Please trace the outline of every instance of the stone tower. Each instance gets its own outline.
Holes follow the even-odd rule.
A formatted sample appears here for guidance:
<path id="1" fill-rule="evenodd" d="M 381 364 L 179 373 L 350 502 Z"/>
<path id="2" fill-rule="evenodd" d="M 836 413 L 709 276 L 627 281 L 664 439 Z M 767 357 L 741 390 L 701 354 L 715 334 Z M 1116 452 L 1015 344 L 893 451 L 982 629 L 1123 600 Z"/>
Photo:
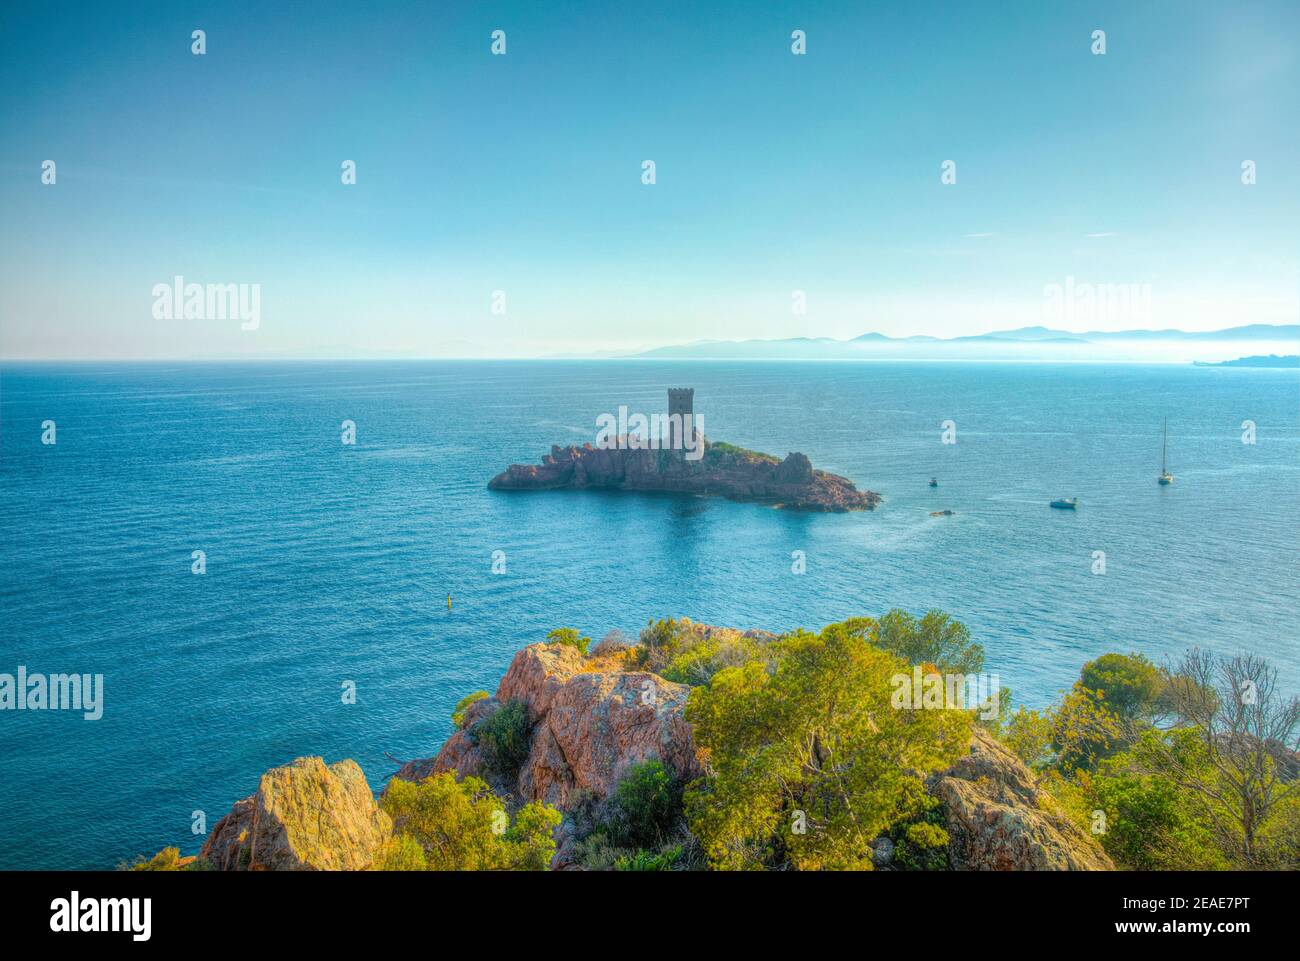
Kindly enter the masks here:
<path id="1" fill-rule="evenodd" d="M 693 411 L 693 388 L 668 388 L 668 398 L 669 402 L 668 413 L 670 418 L 674 415 L 680 415 L 680 425 L 670 419 L 670 449 L 682 456 L 686 447 L 685 438 L 691 437 L 695 429 Z"/>

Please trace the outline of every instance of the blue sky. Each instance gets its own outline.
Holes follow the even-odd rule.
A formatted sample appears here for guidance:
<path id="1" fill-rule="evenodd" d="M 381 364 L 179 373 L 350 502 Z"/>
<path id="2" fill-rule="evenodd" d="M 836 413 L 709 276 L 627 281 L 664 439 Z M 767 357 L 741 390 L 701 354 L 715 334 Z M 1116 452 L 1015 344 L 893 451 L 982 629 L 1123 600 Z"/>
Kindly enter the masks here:
<path id="1" fill-rule="evenodd" d="M 1151 323 L 1104 317 L 1089 327 L 1172 326 L 1201 330 L 1247 323 L 1295 323 L 1300 315 L 1300 3 L 1283 2 L 501 3 L 6 3 L 0 10 L 0 355 L 10 358 L 542 354 L 720 338 L 973 333 L 1042 322 L 1044 285 L 1064 282 L 1150 285 Z M 151 288 L 179 274 L 189 282 L 261 284 L 261 324 L 254 332 L 226 320 L 155 320 Z M 807 55 L 790 54 L 791 30 L 807 31 Z M 357 185 L 340 184 L 340 162 L 357 161 Z M 506 30 L 507 55 L 490 55 L 492 30 Z M 190 54 L 194 28 L 207 31 L 207 55 Z M 1092 30 L 1106 30 L 1107 55 L 1090 53 Z M 57 185 L 40 183 L 43 160 L 57 161 Z M 506 315 L 490 313 L 492 290 L 506 291 Z M 1256 161 L 1258 183 L 1241 184 L 1241 162 Z M 940 164 L 956 161 L 957 184 L 940 183 Z M 640 183 L 644 159 L 656 161 L 657 184 Z M 807 313 L 791 312 L 794 289 L 806 291 Z"/>

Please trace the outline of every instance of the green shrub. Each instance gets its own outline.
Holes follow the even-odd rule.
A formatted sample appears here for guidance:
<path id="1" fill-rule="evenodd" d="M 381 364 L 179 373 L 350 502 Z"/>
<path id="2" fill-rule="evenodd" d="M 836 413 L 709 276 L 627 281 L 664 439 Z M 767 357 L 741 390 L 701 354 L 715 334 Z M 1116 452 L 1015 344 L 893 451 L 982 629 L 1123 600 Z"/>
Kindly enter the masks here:
<path id="1" fill-rule="evenodd" d="M 1027 708 L 1022 705 L 1009 719 L 1001 731 L 1002 740 L 1022 762 L 1034 769 L 1041 769 L 1052 757 L 1051 745 L 1054 716 L 1051 709 L 1037 710 Z"/>
<path id="2" fill-rule="evenodd" d="M 751 450 L 721 441 L 710 441 L 705 453 L 705 463 L 709 466 L 717 466 L 728 465 L 738 461 L 747 462 L 756 461 L 774 464 L 780 464 L 780 458 L 770 454 Z"/>
<path id="3" fill-rule="evenodd" d="M 485 757 L 492 769 L 501 776 L 512 780 L 516 778 L 529 753 L 531 731 L 525 706 L 521 701 L 511 700 L 473 728 L 473 736 L 483 749 Z"/>
<path id="4" fill-rule="evenodd" d="M 742 666 L 746 663 L 764 658 L 762 646 L 756 641 L 737 633 L 720 632 L 714 636 L 690 646 L 679 646 L 677 651 L 659 673 L 667 680 L 696 686 L 709 683 L 718 672 L 726 668 Z"/>
<path id="5" fill-rule="evenodd" d="M 511 847 L 510 859 L 512 870 L 543 871 L 548 869 L 556 850 L 556 844 L 553 838 L 553 829 L 561 823 L 562 815 L 553 807 L 534 801 L 523 806 L 516 815 L 514 822 L 504 834 L 504 842 Z"/>
<path id="6" fill-rule="evenodd" d="M 1125 754 L 1104 762 L 1102 771 L 1083 779 L 1083 797 L 1088 807 L 1105 815 L 1104 830 L 1097 838 L 1110 856 L 1122 868 L 1132 870 L 1209 870 L 1224 869 L 1230 866 L 1215 846 L 1213 832 L 1187 793 L 1165 778 L 1140 774 L 1128 769 L 1130 762 Z"/>
<path id="7" fill-rule="evenodd" d="M 522 807 L 511 826 L 504 803 L 482 780 L 469 776 L 458 782 L 454 773 L 444 772 L 414 783 L 394 778 L 381 798 L 380 806 L 393 819 L 395 836 L 384 848 L 374 867 L 384 870 L 545 870 L 556 850 L 553 831 L 562 817 L 557 809 L 534 801 Z"/>
<path id="8" fill-rule="evenodd" d="M 458 702 L 453 710 L 451 717 L 454 725 L 459 729 L 465 726 L 467 709 L 473 704 L 490 697 L 488 692 L 480 690 L 467 695 Z"/>
<path id="9" fill-rule="evenodd" d="M 897 866 L 909 870 L 940 871 L 949 869 L 947 849 L 951 837 L 945 828 L 928 820 L 910 824 L 904 829 L 901 841 L 895 847 L 895 862 Z"/>
<path id="10" fill-rule="evenodd" d="M 615 845 L 610 838 L 608 831 L 602 827 L 575 842 L 573 849 L 575 861 L 588 871 L 605 871 L 614 870 L 616 863 L 622 858 L 627 856 L 625 850 Z"/>
<path id="11" fill-rule="evenodd" d="M 698 747 L 709 752 L 710 776 L 694 782 L 686 793 L 686 814 L 703 856 L 714 869 L 871 869 L 871 853 L 865 841 L 922 812 L 924 775 L 947 767 L 967 752 L 974 720 L 964 711 L 895 710 L 892 705 L 891 679 L 909 668 L 900 657 L 876 648 L 851 623 L 829 625 L 818 636 L 798 630 L 765 647 L 766 663 L 757 661 L 719 671 L 707 686 L 691 688 L 685 713 Z"/>
<path id="12" fill-rule="evenodd" d="M 613 839 L 620 847 L 652 847 L 664 842 L 676 833 L 682 817 L 682 787 L 676 776 L 657 759 L 651 759 L 632 766 L 619 782 L 614 793 L 613 804 L 615 811 L 612 821 Z"/>
<path id="13" fill-rule="evenodd" d="M 690 621 L 684 618 L 681 622 L 671 619 L 663 619 L 649 623 L 640 631 L 636 665 L 657 673 L 663 670 L 682 649 L 689 636 Z"/>
<path id="14" fill-rule="evenodd" d="M 580 636 L 577 630 L 565 627 L 555 629 L 548 633 L 547 637 L 548 643 L 570 646 L 578 649 L 581 654 L 587 655 L 592 638 L 585 636 Z"/>
<path id="15" fill-rule="evenodd" d="M 931 610 L 919 619 L 905 611 L 895 608 L 882 616 L 867 639 L 878 647 L 901 656 L 911 665 L 932 664 L 941 672 L 963 674 L 979 673 L 983 668 L 984 651 L 981 645 L 972 641 L 968 628 L 939 610 Z M 848 620 L 845 625 L 854 625 L 869 619 Z"/>
<path id="16" fill-rule="evenodd" d="M 409 834 L 398 834 L 386 840 L 371 869 L 383 871 L 422 871 L 428 869 L 424 848 L 416 838 Z"/>
<path id="17" fill-rule="evenodd" d="M 612 868 L 617 871 L 667 871 L 672 870 L 681 857 L 682 851 L 680 845 L 657 852 L 639 848 L 633 855 L 617 857 Z"/>
<path id="18" fill-rule="evenodd" d="M 940 801 L 925 791 L 923 784 L 915 783 L 901 798 L 900 809 L 908 813 L 890 828 L 886 836 L 894 843 L 894 851 L 890 865 L 894 870 L 915 871 L 945 871 L 950 867 L 947 849 L 950 839 L 946 827 L 946 814 Z"/>
<path id="19" fill-rule="evenodd" d="M 128 869 L 132 871 L 194 871 L 207 870 L 210 866 L 205 862 L 197 859 L 187 864 L 180 864 L 180 853 L 177 847 L 166 847 L 149 859 L 139 858 Z M 119 865 L 121 869 L 126 865 Z"/>
<path id="20" fill-rule="evenodd" d="M 1096 692 L 1103 705 L 1123 721 L 1129 723 L 1149 718 L 1157 711 L 1157 704 L 1164 688 L 1165 682 L 1163 673 L 1144 656 L 1137 653 L 1126 655 L 1109 652 L 1083 665 L 1076 688 Z"/>

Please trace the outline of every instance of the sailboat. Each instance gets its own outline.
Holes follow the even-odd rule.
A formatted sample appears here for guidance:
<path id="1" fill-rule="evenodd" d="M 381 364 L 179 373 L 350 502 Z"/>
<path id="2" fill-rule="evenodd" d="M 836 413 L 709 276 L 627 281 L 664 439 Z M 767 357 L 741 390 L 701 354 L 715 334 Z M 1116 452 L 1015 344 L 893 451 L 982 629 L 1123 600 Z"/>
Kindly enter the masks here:
<path id="1" fill-rule="evenodd" d="M 1163 486 L 1171 485 L 1174 480 L 1174 476 L 1167 471 L 1167 417 L 1164 422 L 1164 436 L 1162 448 L 1162 468 L 1158 479 L 1158 483 Z"/>

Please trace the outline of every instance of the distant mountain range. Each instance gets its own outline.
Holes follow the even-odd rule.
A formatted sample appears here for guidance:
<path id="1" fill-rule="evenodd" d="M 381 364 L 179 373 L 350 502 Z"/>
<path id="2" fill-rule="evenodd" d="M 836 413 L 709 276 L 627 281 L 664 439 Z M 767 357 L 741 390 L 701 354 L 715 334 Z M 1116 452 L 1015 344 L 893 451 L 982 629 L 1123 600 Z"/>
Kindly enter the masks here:
<path id="1" fill-rule="evenodd" d="M 1300 325 L 1253 324 L 1206 332 L 1190 332 L 1177 329 L 1073 332 L 1036 326 L 949 338 L 920 335 L 897 337 L 871 332 L 846 340 L 823 337 L 814 338 L 756 339 L 734 341 L 704 340 L 653 349 L 623 356 L 659 359 L 847 359 L 860 358 L 936 359 L 965 357 L 1023 359 L 1043 357 L 1116 359 L 1127 354 L 1147 356 L 1164 352 L 1159 348 L 1183 344 L 1190 351 L 1189 356 L 1168 359 L 1196 359 L 1222 343 L 1300 343 Z"/>

